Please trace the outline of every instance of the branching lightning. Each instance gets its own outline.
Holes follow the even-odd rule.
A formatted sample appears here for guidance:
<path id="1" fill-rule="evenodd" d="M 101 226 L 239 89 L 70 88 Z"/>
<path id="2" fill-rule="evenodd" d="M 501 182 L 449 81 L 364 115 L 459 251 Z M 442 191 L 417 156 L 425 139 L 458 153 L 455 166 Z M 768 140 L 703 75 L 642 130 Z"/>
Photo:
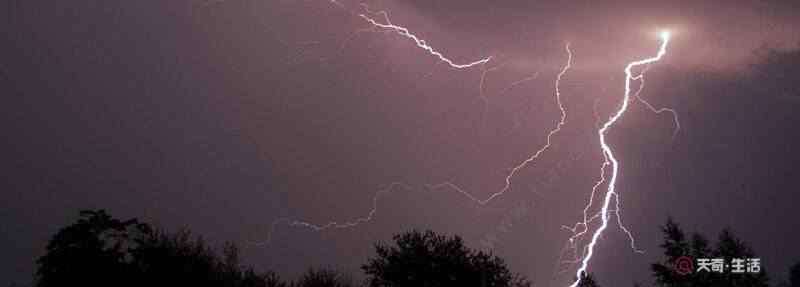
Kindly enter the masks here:
<path id="1" fill-rule="evenodd" d="M 638 90 L 633 97 L 646 106 L 648 109 L 657 114 L 662 114 L 660 113 L 666 112 L 671 113 L 675 127 L 672 134 L 672 139 L 674 140 L 681 128 L 679 119 L 678 118 L 677 113 L 674 109 L 670 108 L 656 108 L 646 100 L 640 96 L 641 91 L 642 91 L 645 85 L 645 81 L 642 73 L 634 79 L 638 79 L 640 81 L 640 85 Z"/>
<path id="2" fill-rule="evenodd" d="M 552 136 L 559 132 L 565 123 L 566 117 L 566 111 L 561 101 L 560 82 L 562 78 L 571 67 L 572 61 L 572 54 L 569 43 L 566 43 L 565 48 L 568 55 L 567 63 L 558 74 L 555 81 L 555 93 L 557 105 L 560 111 L 560 119 L 555 128 L 549 132 L 546 138 L 546 144 L 539 149 L 533 154 L 519 164 L 512 168 L 505 178 L 505 185 L 501 190 L 492 194 L 484 200 L 478 202 L 481 204 L 485 204 L 509 190 L 511 186 L 511 180 L 518 171 L 522 169 L 535 160 L 545 151 L 551 146 L 551 142 Z"/>
<path id="3" fill-rule="evenodd" d="M 582 222 L 578 222 L 571 226 L 562 225 L 562 229 L 569 230 L 572 234 L 565 248 L 561 251 L 557 265 L 566 264 L 576 264 L 581 262 L 582 257 L 578 251 L 578 242 L 588 231 L 588 224 L 593 222 L 600 217 L 602 213 L 598 211 L 592 216 L 587 219 L 597 188 L 605 182 L 605 168 L 609 163 L 607 156 L 604 152 L 604 162 L 601 168 L 600 179 L 593 185 L 589 201 L 583 211 L 584 217 Z M 676 110 L 669 108 L 656 108 L 640 96 L 645 86 L 644 73 L 648 70 L 650 66 L 646 66 L 642 70 L 639 75 L 630 78 L 639 82 L 639 87 L 632 97 L 643 104 L 651 111 L 657 114 L 668 112 L 672 115 L 674 126 L 672 137 L 673 141 L 680 130 L 680 122 Z M 638 253 L 643 253 L 645 252 L 636 248 L 634 239 L 631 232 L 623 225 L 619 216 L 619 200 L 615 200 L 616 209 L 608 211 L 612 211 L 617 218 L 618 226 L 626 233 L 631 243 L 631 249 Z M 593 107 L 593 113 L 596 120 L 596 128 L 601 129 L 601 121 L 597 111 L 597 106 L 600 100 L 599 98 L 595 100 Z M 571 250 L 573 259 L 567 260 L 563 260 L 565 251 Z M 557 275 L 563 272 L 556 270 Z M 586 245 L 583 252 L 586 253 Z"/>
<path id="4" fill-rule="evenodd" d="M 584 208 L 582 221 L 570 226 L 561 226 L 573 234 L 568 239 L 568 249 L 574 250 L 574 259 L 566 263 L 580 264 L 576 271 L 577 278 L 569 287 L 576 287 L 580 282 L 582 275 L 586 273 L 595 251 L 596 244 L 608 226 L 611 216 L 616 216 L 616 223 L 629 238 L 631 248 L 637 252 L 644 252 L 637 249 L 633 235 L 623 224 L 620 214 L 620 195 L 615 191 L 620 165 L 606 139 L 607 132 L 627 110 L 629 103 L 633 100 L 638 100 L 651 111 L 657 114 L 668 112 L 672 114 L 675 125 L 672 136 L 674 140 L 681 127 L 675 110 L 668 108 L 656 108 L 639 95 L 644 87 L 644 73 L 648 65 L 659 61 L 665 54 L 671 36 L 666 30 L 660 34 L 661 44 L 656 56 L 628 63 L 624 70 L 625 80 L 623 99 L 619 107 L 607 121 L 597 128 L 597 132 L 603 157 L 599 178 L 592 187 L 588 202 Z M 563 77 L 571 67 L 573 55 L 568 42 L 565 46 L 567 61 L 556 77 L 554 85 L 556 102 L 560 112 L 560 117 L 554 128 L 549 131 L 546 138 L 546 143 L 529 156 L 516 165 L 505 175 L 503 187 L 482 200 L 449 181 L 425 186 L 432 190 L 445 189 L 457 192 L 476 204 L 485 205 L 512 189 L 512 180 L 519 172 L 535 161 L 551 146 L 553 136 L 560 132 L 566 121 L 566 111 L 561 99 L 560 83 Z M 459 69 L 466 69 L 485 64 L 492 60 L 492 56 L 487 57 L 470 62 L 458 63 L 434 48 L 407 28 L 391 22 L 386 11 L 370 11 L 366 5 L 362 4 L 365 12 L 352 14 L 371 24 L 370 28 L 360 30 L 356 33 L 367 31 L 379 31 L 397 34 L 413 41 L 416 46 L 452 68 Z M 332 221 L 321 225 L 282 217 L 272 222 L 265 242 L 256 244 L 270 244 L 277 226 L 303 227 L 316 231 L 350 228 L 371 221 L 378 212 L 378 204 L 381 197 L 399 188 L 412 189 L 407 184 L 395 182 L 374 194 L 371 208 L 366 216 L 343 222 Z M 505 64 L 483 69 L 479 86 L 480 99 L 488 105 L 488 99 L 484 94 L 484 82 L 487 73 L 500 68 Z M 514 82 L 499 93 L 502 94 L 525 82 L 538 78 L 538 72 L 530 76 Z M 578 245 L 586 235 L 590 235 L 590 224 L 600 219 L 601 223 L 591 234 L 589 243 L 579 249 Z M 593 211 L 598 191 L 605 184 L 606 188 L 599 211 Z M 632 94 L 631 84 L 634 80 L 639 82 L 638 90 Z M 634 69 L 640 66 L 646 68 L 637 75 L 632 74 Z M 610 177 L 606 179 L 607 167 L 611 166 Z M 342 4 L 334 0 L 329 1 L 344 9 Z M 380 14 L 382 21 L 372 17 Z"/>
<path id="5" fill-rule="evenodd" d="M 665 31 L 660 34 L 662 42 L 659 50 L 656 56 L 654 57 L 632 62 L 627 65 L 625 69 L 625 88 L 622 103 L 619 109 L 608 119 L 598 131 L 601 147 L 605 160 L 601 168 L 601 179 L 595 184 L 587 206 L 584 210 L 584 220 L 571 230 L 575 231 L 579 225 L 584 227 L 583 231 L 577 233 L 569 239 L 572 242 L 587 232 L 589 222 L 596 219 L 597 215 L 587 218 L 587 212 L 592 203 L 596 189 L 599 186 L 605 181 L 604 172 L 606 166 L 611 165 L 612 172 L 607 187 L 599 217 L 602 223 L 594 232 L 589 243 L 585 248 L 585 253 L 580 261 L 580 266 L 576 272 L 577 279 L 569 287 L 575 287 L 580 283 L 581 277 L 587 270 L 595 250 L 594 248 L 603 232 L 608 226 L 609 216 L 611 211 L 617 218 L 617 222 L 620 226 L 629 236 L 631 240 L 631 245 L 635 250 L 635 243 L 631 234 L 621 223 L 621 219 L 619 213 L 619 194 L 615 191 L 619 168 L 619 164 L 611 148 L 606 141 L 606 133 L 614 124 L 626 111 L 631 97 L 631 81 L 641 79 L 643 75 L 633 76 L 632 71 L 634 67 L 650 64 L 658 61 L 666 54 L 666 48 L 670 38 L 669 32 Z M 614 202 L 614 210 L 609 209 L 612 199 Z"/>
<path id="6" fill-rule="evenodd" d="M 565 123 L 566 117 L 566 111 L 561 100 L 560 81 L 570 68 L 572 63 L 572 53 L 569 42 L 564 46 L 567 53 L 567 62 L 556 76 L 555 84 L 555 97 L 557 105 L 560 111 L 560 120 L 553 129 L 549 131 L 546 140 L 546 144 L 540 148 L 533 154 L 517 165 L 513 167 L 505 177 L 505 183 L 502 189 L 492 194 L 488 197 L 484 199 L 480 199 L 451 182 L 446 182 L 433 185 L 425 185 L 429 190 L 436 190 L 444 188 L 455 191 L 474 203 L 481 205 L 485 205 L 506 192 L 511 189 L 511 181 L 515 174 L 535 160 L 545 151 L 551 146 L 553 136 L 559 132 Z M 282 224 L 287 226 L 308 228 L 317 231 L 321 231 L 329 229 L 339 229 L 353 227 L 371 221 L 377 212 L 377 205 L 380 197 L 392 191 L 397 187 L 402 187 L 410 189 L 408 185 L 396 182 L 391 184 L 388 188 L 377 192 L 374 196 L 372 207 L 367 216 L 350 221 L 340 223 L 334 221 L 319 225 L 308 222 L 286 218 L 281 218 L 274 221 L 271 225 L 266 241 L 261 243 L 255 243 L 258 245 L 269 244 L 276 228 Z M 515 82 L 508 87 L 502 90 L 503 93 L 521 83 L 532 79 L 538 76 L 538 72 L 532 76 Z"/>

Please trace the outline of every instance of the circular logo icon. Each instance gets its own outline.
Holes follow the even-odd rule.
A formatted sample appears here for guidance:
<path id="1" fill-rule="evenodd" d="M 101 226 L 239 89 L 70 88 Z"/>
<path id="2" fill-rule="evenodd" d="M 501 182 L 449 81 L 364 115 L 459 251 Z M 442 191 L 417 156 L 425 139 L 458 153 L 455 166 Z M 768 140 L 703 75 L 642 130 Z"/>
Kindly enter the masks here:
<path id="1" fill-rule="evenodd" d="M 692 273 L 694 269 L 693 264 L 693 260 L 691 257 L 687 256 L 682 256 L 677 258 L 674 262 L 674 269 L 677 274 L 682 275 L 686 275 Z"/>

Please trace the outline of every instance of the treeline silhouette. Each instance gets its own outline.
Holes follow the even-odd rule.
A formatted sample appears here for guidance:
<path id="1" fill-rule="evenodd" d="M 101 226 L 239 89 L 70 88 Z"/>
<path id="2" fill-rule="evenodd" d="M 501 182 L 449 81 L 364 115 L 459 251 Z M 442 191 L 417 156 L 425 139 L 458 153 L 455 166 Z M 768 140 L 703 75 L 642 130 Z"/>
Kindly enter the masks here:
<path id="1" fill-rule="evenodd" d="M 239 250 L 232 244 L 225 244 L 221 257 L 199 237 L 193 237 L 187 229 L 172 234 L 152 228 L 149 224 L 139 222 L 135 219 L 124 221 L 113 218 L 103 210 L 81 212 L 77 222 L 58 231 L 48 243 L 46 249 L 46 254 L 37 260 L 36 286 L 151 286 L 162 285 L 185 286 L 193 285 L 238 286 L 282 286 L 273 284 L 280 280 L 273 273 L 259 274 L 248 268 L 242 268 L 239 264 Z"/>
<path id="2" fill-rule="evenodd" d="M 170 233 L 134 219 L 124 221 L 114 218 L 103 210 L 84 210 L 76 222 L 58 231 L 47 244 L 45 254 L 36 261 L 38 266 L 34 284 L 41 287 L 62 286 L 215 286 L 238 287 L 339 287 L 362 286 L 472 286 L 520 287 L 530 286 L 530 282 L 522 276 L 511 272 L 503 259 L 488 253 L 467 248 L 460 237 L 439 235 L 431 231 L 412 231 L 395 236 L 393 245 L 375 244 L 376 255 L 361 267 L 367 275 L 366 281 L 357 282 L 350 276 L 332 269 L 310 269 L 294 281 L 286 281 L 274 272 L 258 272 L 241 264 L 239 258 L 239 250 L 233 243 L 225 243 L 220 255 L 199 236 L 194 236 L 187 230 Z"/>
<path id="3" fill-rule="evenodd" d="M 194 236 L 186 229 L 170 233 L 134 219 L 124 221 L 114 218 L 103 210 L 82 210 L 78 221 L 61 229 L 51 238 L 46 248 L 46 253 L 37 260 L 38 267 L 34 282 L 36 286 L 215 286 L 238 287 L 340 287 L 363 286 L 378 287 L 401 286 L 443 287 L 447 286 L 514 287 L 532 286 L 531 282 L 525 277 L 510 271 L 503 259 L 492 254 L 467 248 L 460 237 L 440 235 L 430 231 L 411 231 L 393 236 L 393 244 L 375 243 L 375 254 L 361 267 L 367 278 L 359 283 L 351 276 L 333 269 L 310 269 L 291 282 L 270 271 L 258 272 L 241 264 L 239 250 L 233 243 L 225 243 L 219 254 L 199 236 Z M 697 232 L 688 236 L 671 218 L 662 228 L 664 257 L 651 265 L 655 286 L 664 287 L 723 287 L 753 287 L 768 286 L 769 278 L 763 267 L 761 273 L 701 272 L 680 275 L 672 265 L 681 255 L 696 258 L 725 258 L 727 263 L 731 258 L 757 258 L 755 252 L 728 229 L 722 231 L 714 244 Z M 775 285 L 782 287 L 800 287 L 800 262 L 791 267 L 788 280 Z M 598 287 L 595 277 L 590 274 L 583 274 L 579 287 Z"/>

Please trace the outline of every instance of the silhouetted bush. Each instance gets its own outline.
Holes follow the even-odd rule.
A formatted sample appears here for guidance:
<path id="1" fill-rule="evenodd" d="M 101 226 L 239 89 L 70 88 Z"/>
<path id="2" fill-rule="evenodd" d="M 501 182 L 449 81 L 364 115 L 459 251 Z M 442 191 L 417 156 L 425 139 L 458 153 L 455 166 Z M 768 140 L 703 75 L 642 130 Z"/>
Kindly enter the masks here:
<path id="1" fill-rule="evenodd" d="M 292 287 L 351 287 L 355 286 L 352 279 L 348 276 L 340 272 L 330 269 L 310 269 L 302 275 L 296 282 L 292 284 Z"/>
<path id="2" fill-rule="evenodd" d="M 375 245 L 376 257 L 369 260 L 362 268 L 368 276 L 368 284 L 373 287 L 379 287 L 390 286 L 394 287 L 447 286 L 479 286 L 484 287 L 517 286 L 530 286 L 529 282 L 521 276 L 511 273 L 502 259 L 493 255 L 478 251 L 471 250 L 465 246 L 461 238 L 457 236 L 449 237 L 438 235 L 431 231 L 422 232 L 412 231 L 394 236 L 394 246 L 379 244 Z"/>
<path id="3" fill-rule="evenodd" d="M 581 287 L 599 287 L 599 286 L 596 282 L 593 275 L 584 273 L 582 274 L 581 275 L 581 279 L 578 285 L 576 286 Z"/>
<path id="4" fill-rule="evenodd" d="M 789 286 L 794 287 L 800 287 L 800 262 L 798 262 L 791 266 L 789 272 L 789 280 L 788 282 Z"/>
<path id="5" fill-rule="evenodd" d="M 142 238 L 146 237 L 151 230 L 147 225 L 138 223 L 136 220 L 122 221 L 114 219 L 102 210 L 96 211 L 81 211 L 79 220 L 75 223 L 60 230 L 48 243 L 46 247 L 46 254 L 37 260 L 38 267 L 36 284 L 41 287 L 62 286 L 133 286 L 132 275 L 138 273 L 135 267 L 134 259 L 131 252 Z"/>
<path id="6" fill-rule="evenodd" d="M 80 212 L 81 218 L 75 223 L 62 229 L 49 241 L 45 255 L 37 260 L 36 286 L 45 287 L 56 286 L 195 286 L 266 287 L 282 287 L 286 286 L 275 273 L 258 274 L 251 269 L 241 267 L 239 261 L 239 251 L 233 244 L 227 243 L 223 249 L 223 255 L 219 256 L 199 237 L 193 237 L 187 229 L 174 234 L 158 231 L 148 225 L 135 220 L 121 221 L 113 218 L 102 210 Z"/>

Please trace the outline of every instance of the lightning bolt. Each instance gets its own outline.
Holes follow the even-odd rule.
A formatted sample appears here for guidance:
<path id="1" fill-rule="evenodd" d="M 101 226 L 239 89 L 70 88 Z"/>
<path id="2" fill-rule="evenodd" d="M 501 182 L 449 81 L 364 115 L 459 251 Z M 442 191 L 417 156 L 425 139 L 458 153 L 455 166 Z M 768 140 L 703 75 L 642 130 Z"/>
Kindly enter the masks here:
<path id="1" fill-rule="evenodd" d="M 606 133 L 626 111 L 631 97 L 631 81 L 643 78 L 643 74 L 633 76 L 632 71 L 635 67 L 654 63 L 660 60 L 666 54 L 666 48 L 670 38 L 669 32 L 665 31 L 660 34 L 661 40 L 661 45 L 656 56 L 649 58 L 632 62 L 627 65 L 624 71 L 626 76 L 624 94 L 621 106 L 603 125 L 598 131 L 601 148 L 605 159 L 601 169 L 601 179 L 595 184 L 587 206 L 584 210 L 584 218 L 583 222 L 578 224 L 585 227 L 583 231 L 574 236 L 569 239 L 573 243 L 577 236 L 581 236 L 587 232 L 589 221 L 596 219 L 597 215 L 587 219 L 587 212 L 592 203 L 597 188 L 605 181 L 604 172 L 606 166 L 611 165 L 611 175 L 599 214 L 602 223 L 594 232 L 589 243 L 585 248 L 585 254 L 580 261 L 580 266 L 575 273 L 577 278 L 569 287 L 576 287 L 580 282 L 582 276 L 587 270 L 592 257 L 595 251 L 595 247 L 599 238 L 608 226 L 610 211 L 617 217 L 617 222 L 622 229 L 630 236 L 631 244 L 635 249 L 633 238 L 628 230 L 622 225 L 621 218 L 619 214 L 619 196 L 615 189 L 619 170 L 619 164 L 611 148 L 606 141 Z M 615 210 L 609 210 L 609 208 L 613 199 Z"/>
<path id="2" fill-rule="evenodd" d="M 570 231 L 573 235 L 569 238 L 567 246 L 561 251 L 557 265 L 564 264 L 576 264 L 581 261 L 581 257 L 578 252 L 577 241 L 588 232 L 588 224 L 599 218 L 602 212 L 595 213 L 592 217 L 587 219 L 588 214 L 598 187 L 605 181 L 604 172 L 604 168 L 601 168 L 600 180 L 593 186 L 589 202 L 583 211 L 584 217 L 583 221 L 577 223 L 571 227 L 562 225 L 562 229 Z M 644 105 L 651 111 L 657 114 L 668 112 L 672 115 L 674 126 L 672 137 L 673 142 L 681 128 L 679 119 L 675 110 L 670 108 L 656 108 L 640 96 L 645 86 L 644 74 L 651 66 L 646 66 L 639 75 L 631 78 L 633 80 L 638 80 L 640 84 L 638 89 L 633 96 L 636 100 Z M 644 251 L 640 250 L 635 247 L 635 241 L 631 233 L 621 222 L 619 215 L 619 202 L 616 201 L 616 210 L 609 210 L 614 212 L 618 220 L 618 224 L 627 235 L 631 243 L 631 249 L 638 253 L 644 253 Z M 600 129 L 600 121 L 597 110 L 597 106 L 600 99 L 595 100 L 593 107 L 593 113 L 596 120 L 596 127 Z M 563 260 L 565 252 L 572 249 L 574 259 L 570 260 Z M 608 160 L 605 154 L 603 154 L 605 159 L 603 167 L 607 166 Z M 555 273 L 560 275 L 563 271 L 559 271 L 557 266 Z M 577 230 L 582 227 L 582 231 Z"/>
<path id="3" fill-rule="evenodd" d="M 428 45 L 426 41 L 411 33 L 407 28 L 393 24 L 389 21 L 388 13 L 384 11 L 373 12 L 366 8 L 363 4 L 367 13 L 382 15 L 386 21 L 386 23 L 381 23 L 370 17 L 365 14 L 359 14 L 357 15 L 375 27 L 394 31 L 398 34 L 414 41 L 416 46 L 426 51 L 451 67 L 458 69 L 463 69 L 487 63 L 493 58 L 491 56 L 471 62 L 463 64 L 456 63 L 429 45 Z"/>
<path id="4" fill-rule="evenodd" d="M 635 67 L 648 65 L 659 61 L 665 53 L 670 37 L 669 32 L 662 32 L 660 49 L 655 57 L 629 62 L 624 71 L 626 76 L 623 100 L 619 108 L 597 131 L 604 160 L 600 170 L 600 178 L 593 186 L 589 201 L 583 211 L 583 220 L 572 227 L 563 226 L 564 229 L 570 230 L 574 235 L 569 238 L 570 246 L 575 247 L 577 259 L 573 263 L 581 263 L 576 272 L 577 278 L 569 287 L 576 287 L 580 282 L 581 275 L 585 273 L 594 254 L 597 242 L 605 230 L 612 215 L 617 217 L 616 223 L 629 237 L 632 249 L 637 251 L 633 235 L 623 224 L 620 214 L 620 198 L 615 189 L 619 170 L 619 164 L 611 148 L 606 141 L 606 133 L 626 111 L 632 98 L 638 100 L 654 113 L 671 112 L 676 126 L 673 132 L 673 139 L 680 129 L 676 112 L 668 108 L 657 109 L 639 95 L 644 86 L 643 72 L 635 76 L 632 71 Z M 447 188 L 456 191 L 468 199 L 480 205 L 485 205 L 510 190 L 512 180 L 517 173 L 539 158 L 552 145 L 552 137 L 560 131 L 566 121 L 566 111 L 561 101 L 560 81 L 571 67 L 573 55 L 568 42 L 565 47 L 568 56 L 567 63 L 559 72 L 555 81 L 555 95 L 560 114 L 559 122 L 548 133 L 545 144 L 524 160 L 512 168 L 505 177 L 503 188 L 484 199 L 479 199 L 455 184 L 448 182 L 425 186 L 432 189 Z M 492 56 L 465 63 L 459 63 L 447 57 L 405 27 L 393 24 L 385 11 L 372 12 L 363 4 L 366 13 L 355 14 L 370 24 L 372 29 L 381 29 L 385 32 L 392 32 L 411 40 L 420 48 L 452 68 L 459 69 L 466 69 L 485 64 L 492 60 Z M 378 200 L 384 195 L 393 191 L 398 187 L 411 188 L 402 183 L 392 183 L 388 188 L 375 193 L 372 202 L 372 207 L 367 216 L 344 222 L 331 222 L 321 225 L 285 218 L 274 221 L 267 236 L 267 244 L 271 241 L 273 233 L 278 226 L 284 224 L 290 226 L 309 228 L 316 231 L 347 228 L 371 221 L 378 211 Z M 600 218 L 601 224 L 594 232 L 589 243 L 584 247 L 583 256 L 577 256 L 577 241 L 589 232 L 589 224 Z M 591 208 L 594 204 L 597 191 L 608 180 L 600 211 L 590 215 Z M 486 102 L 489 100 L 483 96 L 483 86 L 486 74 L 490 71 L 499 69 L 502 65 L 484 70 L 481 76 L 480 89 L 480 98 Z M 500 93 L 504 93 L 520 83 L 536 78 L 537 74 L 516 82 Z M 639 90 L 631 96 L 631 81 L 640 81 Z M 606 180 L 606 169 L 611 165 L 611 178 Z M 368 15 L 380 15 L 383 19 L 382 23 Z M 341 3 L 333 0 L 329 2 L 344 8 Z"/>

